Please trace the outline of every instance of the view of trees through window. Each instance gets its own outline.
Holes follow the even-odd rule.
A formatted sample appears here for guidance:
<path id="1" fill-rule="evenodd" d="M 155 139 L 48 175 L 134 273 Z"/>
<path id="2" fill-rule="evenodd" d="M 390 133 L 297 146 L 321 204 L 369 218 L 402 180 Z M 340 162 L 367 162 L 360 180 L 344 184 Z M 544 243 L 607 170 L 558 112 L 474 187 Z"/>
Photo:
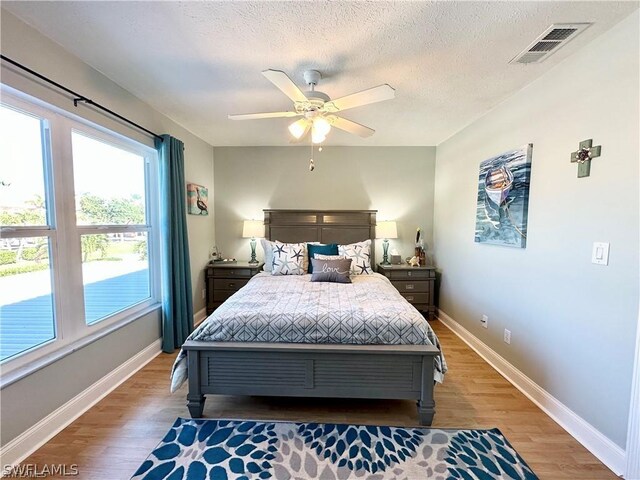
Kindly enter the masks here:
<path id="1" fill-rule="evenodd" d="M 48 262 L 49 258 L 46 238 L 36 237 L 23 237 L 11 239 L 0 239 L 0 277 L 33 271 L 48 269 Z M 25 203 L 27 208 L 15 209 L 1 209 L 0 214 L 0 226 L 29 226 L 46 224 L 46 213 L 44 200 L 41 195 L 36 195 Z M 0 189 L 4 188 L 0 184 Z"/>
<path id="2" fill-rule="evenodd" d="M 133 194 L 128 199 L 122 198 L 106 199 L 85 192 L 79 197 L 78 224 L 99 224 L 110 225 L 145 224 L 145 218 L 144 205 L 139 195 Z M 100 234 L 81 237 L 83 257 L 83 262 L 100 259 L 113 260 L 122 259 L 117 254 L 138 254 L 142 260 L 146 259 L 146 240 L 138 240 L 134 243 L 129 242 L 123 247 L 109 247 L 117 244 L 109 242 L 110 237 L 116 240 L 126 241 L 125 234 Z"/>
<path id="3" fill-rule="evenodd" d="M 105 199 L 85 192 L 79 199 L 79 214 L 78 223 L 111 225 L 144 224 L 145 220 L 144 204 L 139 195 L 132 195 L 128 198 Z M 0 238 L 0 277 L 48 269 L 49 259 L 47 242 L 42 238 L 23 237 L 14 239 Z M 131 236 L 124 233 L 117 234 L 101 234 L 81 237 L 83 262 L 100 260 L 119 261 L 126 259 L 126 255 L 135 255 L 144 261 L 147 256 L 146 239 L 131 240 Z M 37 195 L 24 203 L 31 208 L 11 209 L 3 208 L 0 212 L 0 225 L 7 227 L 41 225 L 46 225 L 46 212 L 44 199 Z M 124 245 L 118 246 L 118 240 Z"/>

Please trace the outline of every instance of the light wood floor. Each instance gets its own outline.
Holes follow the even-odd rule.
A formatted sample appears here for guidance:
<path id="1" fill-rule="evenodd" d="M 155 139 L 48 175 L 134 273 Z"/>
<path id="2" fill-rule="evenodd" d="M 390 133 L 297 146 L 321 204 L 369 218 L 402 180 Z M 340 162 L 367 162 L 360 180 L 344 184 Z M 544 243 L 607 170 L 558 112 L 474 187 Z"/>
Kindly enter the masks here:
<path id="1" fill-rule="evenodd" d="M 599 480 L 616 479 L 615 475 L 495 371 L 442 324 L 433 321 L 433 326 L 441 341 L 449 366 L 444 384 L 436 387 L 436 414 L 433 427 L 485 428 L 498 427 L 541 479 Z M 169 429 L 176 417 L 189 417 L 185 406 L 186 385 L 175 395 L 169 394 L 169 372 L 175 355 L 162 354 L 55 437 L 24 462 L 40 464 L 78 464 L 79 478 L 94 480 L 128 479 Z M 213 396 L 206 399 L 205 417 L 303 421 L 410 426 L 417 425 L 415 403 L 410 401 L 343 400 L 236 397 Z"/>

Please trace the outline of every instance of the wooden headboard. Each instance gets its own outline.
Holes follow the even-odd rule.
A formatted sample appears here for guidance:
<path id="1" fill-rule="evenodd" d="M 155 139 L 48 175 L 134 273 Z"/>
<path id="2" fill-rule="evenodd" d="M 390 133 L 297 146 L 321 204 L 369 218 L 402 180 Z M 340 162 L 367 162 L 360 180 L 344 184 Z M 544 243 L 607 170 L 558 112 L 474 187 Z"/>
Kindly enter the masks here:
<path id="1" fill-rule="evenodd" d="M 270 209 L 264 211 L 265 239 L 287 243 L 319 242 L 326 243 L 348 244 L 371 239 L 371 263 L 375 262 L 375 231 L 377 210 L 284 210 Z"/>

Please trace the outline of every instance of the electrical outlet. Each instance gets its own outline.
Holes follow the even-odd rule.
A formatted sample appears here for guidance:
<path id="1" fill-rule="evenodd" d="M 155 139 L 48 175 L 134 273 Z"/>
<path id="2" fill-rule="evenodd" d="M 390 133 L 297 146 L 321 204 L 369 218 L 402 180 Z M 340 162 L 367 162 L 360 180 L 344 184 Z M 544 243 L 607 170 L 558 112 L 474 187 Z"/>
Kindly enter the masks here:
<path id="1" fill-rule="evenodd" d="M 511 331 L 507 329 L 505 329 L 504 332 L 504 342 L 508 344 L 512 343 L 511 342 Z"/>
<path id="2" fill-rule="evenodd" d="M 205 299 L 206 297 L 206 289 L 202 289 L 201 296 L 202 299 Z"/>
<path id="3" fill-rule="evenodd" d="M 482 315 L 481 322 L 481 323 L 484 328 L 488 328 L 488 316 L 486 315 Z"/>

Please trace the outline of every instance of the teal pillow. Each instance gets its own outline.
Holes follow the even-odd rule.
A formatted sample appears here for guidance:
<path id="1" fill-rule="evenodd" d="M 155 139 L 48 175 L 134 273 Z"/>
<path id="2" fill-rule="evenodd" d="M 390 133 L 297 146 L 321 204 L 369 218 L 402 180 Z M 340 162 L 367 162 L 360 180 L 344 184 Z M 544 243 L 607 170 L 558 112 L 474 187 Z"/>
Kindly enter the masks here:
<path id="1" fill-rule="evenodd" d="M 313 273 L 313 265 L 311 261 L 314 257 L 316 253 L 326 255 L 338 255 L 338 244 L 314 244 L 308 243 L 307 247 L 309 262 L 308 273 Z"/>

